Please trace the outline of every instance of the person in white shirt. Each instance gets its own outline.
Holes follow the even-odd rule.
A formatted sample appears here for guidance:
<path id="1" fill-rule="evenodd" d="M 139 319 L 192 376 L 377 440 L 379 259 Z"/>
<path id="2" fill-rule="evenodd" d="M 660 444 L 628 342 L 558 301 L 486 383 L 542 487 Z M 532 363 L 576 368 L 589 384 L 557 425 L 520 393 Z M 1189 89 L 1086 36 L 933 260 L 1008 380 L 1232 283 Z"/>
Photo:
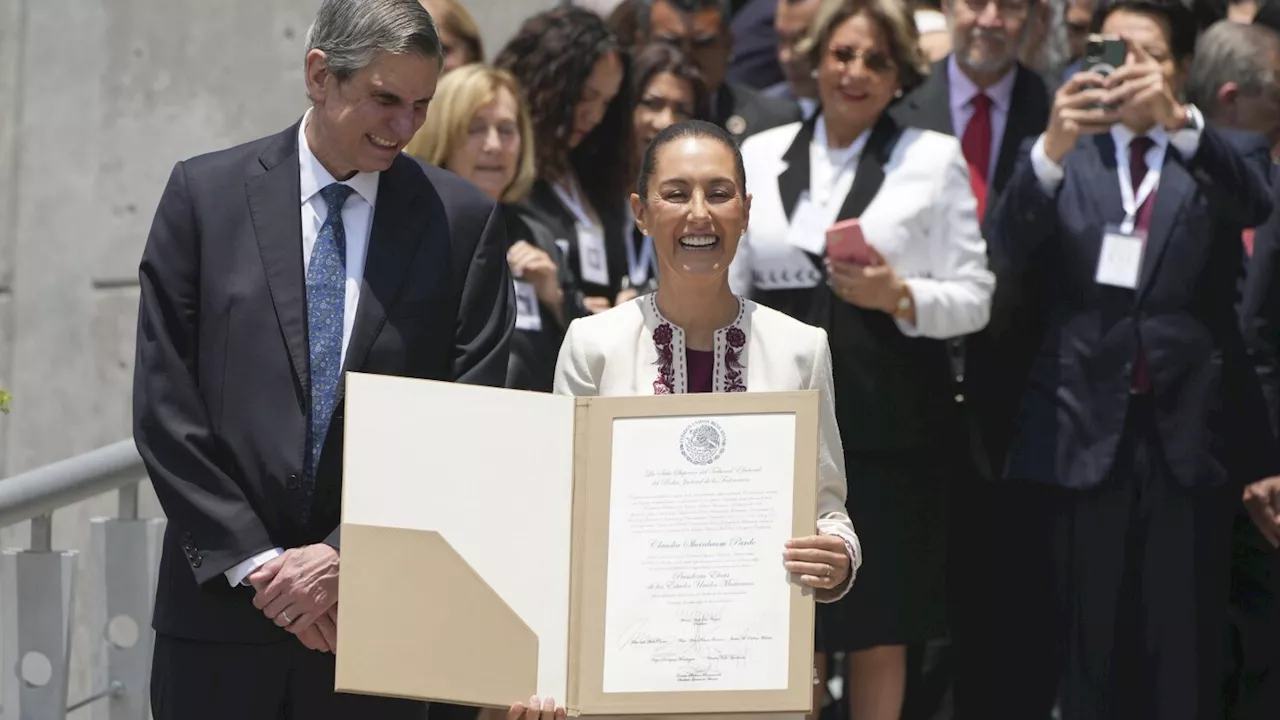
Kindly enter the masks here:
<path id="1" fill-rule="evenodd" d="M 946 493 L 961 427 L 954 401 L 946 340 L 978 331 L 987 323 L 994 280 L 988 268 L 964 155 L 954 136 L 901 126 L 888 110 L 898 97 L 920 84 L 926 71 L 909 10 L 894 0 L 848 1 L 825 4 L 809 52 L 817 73 L 822 112 L 810 121 L 767 131 L 746 141 L 743 152 L 754 197 L 752 223 L 730 271 L 734 290 L 826 330 L 831 337 L 836 405 L 847 467 L 857 468 L 856 481 L 850 481 L 847 509 L 864 540 L 875 537 L 876 557 L 845 601 L 819 609 L 819 644 L 824 651 L 849 653 L 846 689 L 851 717 L 873 720 L 896 720 L 902 711 L 907 645 L 945 634 L 945 555 Z M 858 219 L 861 237 L 828 253 L 824 235 L 835 222 Z"/>

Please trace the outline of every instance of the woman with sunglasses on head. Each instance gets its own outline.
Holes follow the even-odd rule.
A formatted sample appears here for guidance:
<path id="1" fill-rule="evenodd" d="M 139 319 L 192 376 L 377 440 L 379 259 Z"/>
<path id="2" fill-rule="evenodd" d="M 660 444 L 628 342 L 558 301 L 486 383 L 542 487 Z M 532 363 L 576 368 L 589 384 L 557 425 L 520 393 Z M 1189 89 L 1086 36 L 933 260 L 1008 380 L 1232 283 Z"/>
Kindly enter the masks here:
<path id="1" fill-rule="evenodd" d="M 707 118 L 709 111 L 710 96 L 700 71 L 679 49 L 667 43 L 652 43 L 637 50 L 633 61 L 636 103 L 633 111 L 634 139 L 634 167 L 640 167 L 644 153 L 652 140 L 665 128 L 685 120 Z M 619 303 L 638 295 L 653 291 L 657 283 L 657 264 L 652 238 L 641 233 L 634 223 L 629 203 L 626 208 L 627 273 Z"/>
<path id="2" fill-rule="evenodd" d="M 574 279 L 584 294 L 583 304 L 590 313 L 605 310 L 615 304 L 627 272 L 624 234 L 628 231 L 624 205 L 631 178 L 632 134 L 632 94 L 629 56 L 598 14 L 580 7 L 557 7 L 529 18 L 499 54 L 494 65 L 511 73 L 519 81 L 531 113 L 537 179 L 527 203 L 554 220 L 553 229 Z"/>
<path id="3" fill-rule="evenodd" d="M 847 652 L 849 715 L 858 720 L 898 720 L 902 710 L 907 647 L 945 634 L 946 493 L 949 462 L 967 438 L 955 404 L 947 339 L 976 332 L 986 326 L 993 286 L 961 146 L 953 137 L 901 126 L 890 113 L 894 101 L 920 83 L 927 70 L 910 10 L 895 0 L 827 0 L 806 43 L 818 80 L 821 111 L 809 121 L 764 132 L 745 141 L 743 151 L 753 193 L 752 222 L 731 269 L 734 290 L 826 330 L 831 338 L 836 409 L 850 481 L 847 508 L 871 558 L 850 594 L 838 604 L 819 607 L 817 643 L 821 652 Z M 826 667 L 819 654 L 819 674 L 825 679 Z"/>

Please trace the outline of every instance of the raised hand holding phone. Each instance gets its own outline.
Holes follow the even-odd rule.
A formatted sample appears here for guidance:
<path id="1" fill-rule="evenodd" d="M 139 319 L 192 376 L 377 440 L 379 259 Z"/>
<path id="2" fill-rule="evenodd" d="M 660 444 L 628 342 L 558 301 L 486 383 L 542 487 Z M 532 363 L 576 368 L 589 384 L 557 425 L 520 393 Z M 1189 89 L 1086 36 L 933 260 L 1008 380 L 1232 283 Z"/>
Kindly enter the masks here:
<path id="1" fill-rule="evenodd" d="M 837 223 L 829 228 L 826 232 L 826 257 L 842 262 L 865 266 L 874 265 L 874 252 L 867 243 L 857 218 L 852 218 Z"/>

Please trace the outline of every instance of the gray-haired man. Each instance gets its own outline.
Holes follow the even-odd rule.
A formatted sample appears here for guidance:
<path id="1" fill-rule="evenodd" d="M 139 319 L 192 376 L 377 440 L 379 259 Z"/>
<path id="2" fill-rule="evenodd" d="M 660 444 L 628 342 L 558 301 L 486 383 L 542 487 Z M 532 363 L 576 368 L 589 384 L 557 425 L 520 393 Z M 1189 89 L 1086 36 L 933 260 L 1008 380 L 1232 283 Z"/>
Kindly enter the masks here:
<path id="1" fill-rule="evenodd" d="M 135 439 L 168 518 L 153 624 L 157 632 L 151 691 L 156 720 L 260 720 L 371 717 L 388 720 L 425 717 L 425 704 L 333 693 L 343 424 L 343 374 L 346 370 L 494 385 L 504 382 L 514 312 L 503 222 L 492 201 L 466 182 L 399 153 L 423 121 L 442 66 L 440 41 L 432 20 L 416 0 L 324 0 L 308 37 L 304 80 L 313 105 L 297 124 L 272 137 L 178 163 L 161 198 L 140 266 L 141 293 L 134 397 Z"/>
<path id="2" fill-rule="evenodd" d="M 1238 508 L 1232 535 L 1230 615 L 1233 651 L 1223 698 L 1230 720 L 1271 720 L 1280 706 L 1280 555 L 1280 479 L 1273 478 L 1252 484 L 1245 492 L 1245 503 Z M 1186 86 L 1187 99 L 1201 107 L 1210 120 L 1222 126 L 1259 133 L 1269 138 L 1274 158 L 1280 158 L 1280 33 L 1255 21 L 1253 25 L 1221 20 L 1201 35 Z M 1280 283 L 1276 283 L 1275 266 L 1280 247 L 1280 212 L 1274 212 L 1266 223 L 1244 233 L 1244 242 L 1251 255 L 1240 309 L 1244 335 L 1268 404 L 1268 412 L 1273 428 L 1280 428 L 1280 369 L 1277 365 L 1277 351 L 1280 346 Z M 1280 165 L 1272 165 L 1272 188 L 1280 192 Z"/>

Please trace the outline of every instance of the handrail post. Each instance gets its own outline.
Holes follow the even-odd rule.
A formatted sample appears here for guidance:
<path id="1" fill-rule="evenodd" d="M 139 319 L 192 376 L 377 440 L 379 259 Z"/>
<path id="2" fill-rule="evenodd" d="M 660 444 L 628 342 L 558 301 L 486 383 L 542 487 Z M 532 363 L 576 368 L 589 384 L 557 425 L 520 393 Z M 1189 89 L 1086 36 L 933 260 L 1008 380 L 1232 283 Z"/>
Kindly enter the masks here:
<path id="1" fill-rule="evenodd" d="M 32 552 L 52 552 L 52 514 L 48 513 L 32 518 L 30 522 L 30 543 L 29 547 Z"/>
<path id="2" fill-rule="evenodd" d="M 136 520 L 139 516 L 139 483 L 131 483 L 120 487 L 118 491 L 118 508 L 117 519 L 122 520 Z"/>

